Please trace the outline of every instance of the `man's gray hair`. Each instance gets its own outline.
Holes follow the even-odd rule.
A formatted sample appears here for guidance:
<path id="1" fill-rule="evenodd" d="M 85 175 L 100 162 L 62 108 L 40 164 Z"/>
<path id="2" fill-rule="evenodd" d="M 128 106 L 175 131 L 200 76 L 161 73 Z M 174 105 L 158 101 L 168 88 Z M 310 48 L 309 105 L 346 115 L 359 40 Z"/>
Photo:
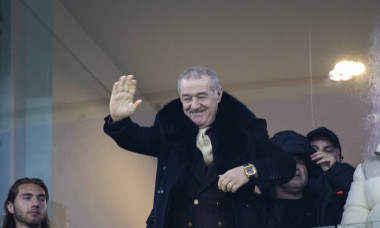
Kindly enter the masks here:
<path id="1" fill-rule="evenodd" d="M 221 87 L 217 74 L 213 69 L 207 67 L 201 66 L 193 66 L 188 68 L 179 76 L 178 81 L 178 90 L 180 97 L 181 95 L 180 84 L 182 80 L 197 79 L 201 78 L 202 76 L 206 76 L 210 78 L 211 82 L 211 90 L 212 90 L 215 97 L 215 98 L 218 97 L 218 92 Z"/>

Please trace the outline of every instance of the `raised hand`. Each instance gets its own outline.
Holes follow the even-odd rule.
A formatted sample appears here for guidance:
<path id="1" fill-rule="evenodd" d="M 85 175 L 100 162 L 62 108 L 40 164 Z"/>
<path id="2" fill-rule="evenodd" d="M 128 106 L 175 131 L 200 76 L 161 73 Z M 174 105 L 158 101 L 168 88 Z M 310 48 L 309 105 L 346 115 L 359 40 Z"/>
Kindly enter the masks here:
<path id="1" fill-rule="evenodd" d="M 317 151 L 310 156 L 312 161 L 315 161 L 317 165 L 320 165 L 321 169 L 325 172 L 329 169 L 330 169 L 332 165 L 336 162 L 337 162 L 333 153 L 330 153 L 322 151 Z"/>
<path id="2" fill-rule="evenodd" d="M 134 114 L 135 110 L 142 101 L 140 99 L 134 102 L 133 101 L 136 90 L 136 86 L 137 82 L 131 74 L 127 76 L 121 76 L 119 81 L 115 82 L 113 86 L 110 101 L 110 114 L 114 122 L 128 117 Z"/>

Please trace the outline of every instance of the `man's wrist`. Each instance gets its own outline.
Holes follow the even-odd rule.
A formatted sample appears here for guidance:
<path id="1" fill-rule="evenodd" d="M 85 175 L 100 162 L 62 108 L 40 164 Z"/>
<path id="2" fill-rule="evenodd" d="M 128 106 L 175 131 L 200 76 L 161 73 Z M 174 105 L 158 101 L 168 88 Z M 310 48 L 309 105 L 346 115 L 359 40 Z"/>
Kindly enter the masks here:
<path id="1" fill-rule="evenodd" d="M 253 178 L 257 178 L 257 169 L 253 164 L 249 163 L 244 165 L 243 164 L 243 169 L 245 174 L 249 179 Z"/>
<path id="2" fill-rule="evenodd" d="M 123 119 L 124 118 L 115 117 L 117 116 L 111 116 L 110 114 L 110 118 L 112 122 L 117 122 Z"/>

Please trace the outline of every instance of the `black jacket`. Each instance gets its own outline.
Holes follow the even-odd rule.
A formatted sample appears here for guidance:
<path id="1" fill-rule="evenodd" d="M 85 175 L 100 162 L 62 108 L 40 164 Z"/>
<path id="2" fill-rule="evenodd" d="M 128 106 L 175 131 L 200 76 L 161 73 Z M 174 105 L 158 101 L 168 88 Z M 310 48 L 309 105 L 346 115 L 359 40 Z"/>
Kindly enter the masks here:
<path id="1" fill-rule="evenodd" d="M 257 227 L 258 217 L 256 216 L 258 208 L 256 201 L 257 197 L 253 189 L 255 184 L 260 187 L 288 182 L 295 175 L 295 163 L 292 158 L 284 153 L 278 153 L 278 148 L 270 142 L 267 133 L 265 120 L 259 119 L 241 103 L 227 93 L 223 93 L 222 99 L 218 107 L 216 118 L 211 127 L 215 129 L 216 134 L 213 143 L 214 162 L 217 167 L 218 173 L 222 174 L 230 169 L 248 163 L 253 163 L 257 168 L 260 178 L 252 180 L 237 191 L 232 197 L 232 208 L 237 228 L 250 228 Z M 153 127 L 144 127 L 132 122 L 129 117 L 112 125 L 109 116 L 105 118 L 104 132 L 113 138 L 119 146 L 127 150 L 142 154 L 158 157 L 153 210 L 147 220 L 147 227 L 164 228 L 171 196 L 184 182 L 190 173 L 190 167 L 196 153 L 200 153 L 196 147 L 196 136 L 198 132 L 198 128 L 183 112 L 181 101 L 176 99 L 165 106 L 162 110 L 157 113 Z"/>
<path id="2" fill-rule="evenodd" d="M 337 162 L 332 166 L 325 173 L 325 177 L 331 187 L 333 198 L 329 206 L 331 208 L 331 212 L 328 216 L 328 219 L 334 221 L 334 224 L 339 224 L 342 219 L 342 215 L 344 210 L 344 206 L 346 202 L 351 185 L 353 181 L 353 176 L 355 169 L 350 165 L 346 163 L 339 163 Z"/>
<path id="3" fill-rule="evenodd" d="M 304 207 L 300 214 L 295 217 L 295 221 L 290 224 L 292 225 L 284 225 L 284 221 L 289 219 L 284 218 L 288 213 L 284 204 L 284 200 L 276 199 L 273 188 L 269 194 L 264 194 L 260 196 L 262 208 L 260 212 L 260 226 L 263 228 L 302 228 L 326 226 L 334 226 L 340 223 L 339 219 L 343 211 L 343 207 L 339 207 L 342 203 L 342 198 L 335 198 L 331 187 L 326 177 L 320 169 L 316 169 L 313 173 L 314 176 L 309 176 L 308 184 L 306 186 L 304 190 L 303 204 L 298 206 L 302 206 L 308 205 L 308 207 Z M 297 225 L 297 222 L 303 221 L 302 224 L 311 224 L 311 226 L 301 226 Z"/>

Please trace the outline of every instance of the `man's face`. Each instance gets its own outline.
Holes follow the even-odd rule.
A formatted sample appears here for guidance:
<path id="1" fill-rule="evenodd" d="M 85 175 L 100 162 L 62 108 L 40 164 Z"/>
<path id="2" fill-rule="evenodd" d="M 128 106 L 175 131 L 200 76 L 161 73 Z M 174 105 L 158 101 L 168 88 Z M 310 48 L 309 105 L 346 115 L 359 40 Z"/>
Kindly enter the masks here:
<path id="1" fill-rule="evenodd" d="M 46 216 L 47 212 L 47 207 L 46 196 L 44 190 L 40 186 L 33 184 L 23 184 L 18 187 L 19 192 L 15 199 L 14 203 L 8 202 L 7 208 L 10 213 L 14 215 L 15 222 L 17 226 L 35 227 L 39 227 Z"/>
<path id="2" fill-rule="evenodd" d="M 301 190 L 305 187 L 308 181 L 308 173 L 306 165 L 303 157 L 302 156 L 294 155 L 292 156 L 296 162 L 296 173 L 292 180 L 287 183 L 288 188 L 296 189 Z"/>
<path id="3" fill-rule="evenodd" d="M 337 162 L 342 162 L 339 149 L 335 147 L 331 141 L 326 137 L 321 137 L 323 136 L 319 137 L 313 138 L 310 144 L 316 151 L 321 151 L 327 153 L 332 154 Z"/>
<path id="4" fill-rule="evenodd" d="M 211 83 L 210 78 L 206 76 L 202 76 L 201 78 L 197 79 L 182 80 L 180 83 L 181 99 L 184 113 L 200 128 L 204 128 L 211 125 L 215 119 L 219 101 L 220 101 L 222 93 L 222 89 L 218 90 L 218 95 L 219 96 L 215 97 L 211 89 Z"/>

